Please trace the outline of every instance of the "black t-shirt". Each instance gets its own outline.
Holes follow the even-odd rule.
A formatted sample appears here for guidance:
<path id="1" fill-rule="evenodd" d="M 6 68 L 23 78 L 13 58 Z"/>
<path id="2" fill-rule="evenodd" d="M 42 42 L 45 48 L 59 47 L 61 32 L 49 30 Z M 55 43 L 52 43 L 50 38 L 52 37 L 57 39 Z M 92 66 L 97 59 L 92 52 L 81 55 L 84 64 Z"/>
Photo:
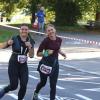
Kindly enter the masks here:
<path id="1" fill-rule="evenodd" d="M 22 41 L 19 35 L 17 36 L 12 37 L 13 42 L 12 49 L 13 52 L 18 53 L 24 55 L 26 55 L 28 53 L 28 49 L 25 45 L 25 42 Z M 27 40 L 25 41 L 28 41 L 28 37 Z"/>
<path id="2" fill-rule="evenodd" d="M 62 39 L 58 37 L 56 37 L 56 40 L 52 40 L 48 38 L 50 37 L 48 37 L 44 39 L 40 45 L 38 50 L 37 53 L 39 52 L 43 52 L 42 51 L 47 49 L 54 50 L 53 54 L 51 56 L 58 58 L 58 53 L 61 46 Z"/>
<path id="3" fill-rule="evenodd" d="M 12 54 L 10 58 L 10 61 L 15 61 L 16 62 L 18 54 L 19 55 L 27 55 L 27 54 L 29 51 L 25 44 L 26 43 L 22 41 L 19 35 L 15 36 L 12 37 L 13 42 L 12 49 Z M 32 48 L 34 48 L 34 43 L 36 42 L 32 42 L 35 40 L 31 40 L 29 37 L 25 40 L 27 41 L 25 42 L 30 41 L 31 45 L 32 43 Z"/>

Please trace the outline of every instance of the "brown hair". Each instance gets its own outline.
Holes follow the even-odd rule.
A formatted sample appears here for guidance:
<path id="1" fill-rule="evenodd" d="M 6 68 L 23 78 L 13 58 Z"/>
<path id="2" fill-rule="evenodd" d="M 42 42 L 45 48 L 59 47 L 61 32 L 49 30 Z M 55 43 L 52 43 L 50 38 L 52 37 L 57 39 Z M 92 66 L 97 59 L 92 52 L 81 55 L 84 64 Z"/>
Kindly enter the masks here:
<path id="1" fill-rule="evenodd" d="M 24 23 L 20 25 L 20 29 L 22 26 L 26 26 L 29 27 L 27 23 Z"/>

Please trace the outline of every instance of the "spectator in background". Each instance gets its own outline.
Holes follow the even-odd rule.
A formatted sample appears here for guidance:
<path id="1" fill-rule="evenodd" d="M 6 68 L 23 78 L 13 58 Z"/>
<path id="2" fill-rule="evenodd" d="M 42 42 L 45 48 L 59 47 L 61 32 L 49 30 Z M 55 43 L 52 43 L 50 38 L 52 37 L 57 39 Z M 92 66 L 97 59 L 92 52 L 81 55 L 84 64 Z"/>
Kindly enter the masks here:
<path id="1" fill-rule="evenodd" d="M 44 32 L 45 19 L 44 21 L 45 17 L 44 7 L 42 6 L 37 8 L 39 8 L 39 9 L 36 14 L 35 14 L 38 19 L 38 31 L 43 32 Z"/>
<path id="2" fill-rule="evenodd" d="M 3 22 L 3 16 L 1 16 L 1 22 Z"/>
<path id="3" fill-rule="evenodd" d="M 11 20 L 11 19 L 7 17 L 6 20 L 6 22 L 10 22 Z"/>

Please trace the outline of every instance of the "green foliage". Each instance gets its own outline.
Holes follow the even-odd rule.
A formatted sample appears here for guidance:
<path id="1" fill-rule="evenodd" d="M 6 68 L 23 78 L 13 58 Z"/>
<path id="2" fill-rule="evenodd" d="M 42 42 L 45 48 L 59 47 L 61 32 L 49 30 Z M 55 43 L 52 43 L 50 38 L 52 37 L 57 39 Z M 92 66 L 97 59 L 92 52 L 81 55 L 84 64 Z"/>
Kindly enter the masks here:
<path id="1" fill-rule="evenodd" d="M 80 8 L 79 7 L 75 2 L 69 1 L 65 1 L 61 0 L 61 1 L 58 0 L 56 3 L 56 11 L 55 9 L 56 13 L 56 24 L 59 25 L 74 25 L 81 16 Z"/>
<path id="2" fill-rule="evenodd" d="M 99 15 L 96 13 L 100 13 L 100 0 L 0 0 L 0 12 L 1 10 L 4 14 L 5 12 L 5 16 L 10 17 L 12 13 L 17 11 L 16 10 L 17 8 L 22 9 L 24 8 L 24 12 L 28 14 L 31 14 L 32 18 L 31 17 L 31 21 L 33 24 L 35 17 L 35 13 L 37 10 L 37 4 L 39 4 L 39 3 L 43 5 L 46 9 L 48 9 L 47 15 L 49 15 L 48 12 L 51 11 L 55 12 L 56 16 L 56 24 L 62 25 L 69 24 L 67 25 L 72 25 L 78 21 L 81 17 L 82 15 L 83 19 L 92 19 L 94 18 L 95 20 L 95 16 Z M 54 16 L 54 12 L 53 15 L 51 16 Z M 46 19 L 49 20 L 49 18 Z M 100 19 L 99 16 L 98 18 Z"/>
<path id="3" fill-rule="evenodd" d="M 75 1 L 80 7 L 81 12 L 84 17 L 82 18 L 86 18 L 86 16 L 90 16 L 88 17 L 90 20 L 94 19 L 94 21 L 97 16 L 97 13 L 100 12 L 100 0 L 75 0 Z"/>
<path id="4" fill-rule="evenodd" d="M 2 29 L 0 29 L 0 42 L 2 42 L 6 41 L 12 37 L 12 35 L 16 34 L 16 32 L 14 31 Z"/>
<path id="5" fill-rule="evenodd" d="M 0 5 L 2 5 L 1 11 L 5 14 L 6 17 L 10 17 L 13 12 L 17 12 L 16 11 L 17 8 L 21 8 L 25 7 L 25 6 L 27 2 L 27 0 L 0 0 Z"/>
<path id="6" fill-rule="evenodd" d="M 55 12 L 53 11 L 48 10 L 50 9 L 46 9 L 46 25 L 47 23 L 51 23 L 55 22 Z"/>

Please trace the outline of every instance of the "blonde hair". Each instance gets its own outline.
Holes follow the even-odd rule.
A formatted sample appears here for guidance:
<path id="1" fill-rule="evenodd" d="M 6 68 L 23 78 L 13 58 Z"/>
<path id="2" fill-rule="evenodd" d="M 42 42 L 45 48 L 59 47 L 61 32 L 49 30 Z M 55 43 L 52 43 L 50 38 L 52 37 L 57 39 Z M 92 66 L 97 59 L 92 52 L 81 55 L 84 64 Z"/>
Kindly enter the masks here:
<path id="1" fill-rule="evenodd" d="M 52 24 L 47 24 L 46 26 L 46 30 L 48 27 L 52 27 L 56 30 L 55 26 Z"/>
<path id="2" fill-rule="evenodd" d="M 56 33 L 56 29 L 54 25 L 52 24 L 47 24 L 46 27 L 46 32 L 48 28 L 51 27 L 55 30 L 55 34 Z"/>

